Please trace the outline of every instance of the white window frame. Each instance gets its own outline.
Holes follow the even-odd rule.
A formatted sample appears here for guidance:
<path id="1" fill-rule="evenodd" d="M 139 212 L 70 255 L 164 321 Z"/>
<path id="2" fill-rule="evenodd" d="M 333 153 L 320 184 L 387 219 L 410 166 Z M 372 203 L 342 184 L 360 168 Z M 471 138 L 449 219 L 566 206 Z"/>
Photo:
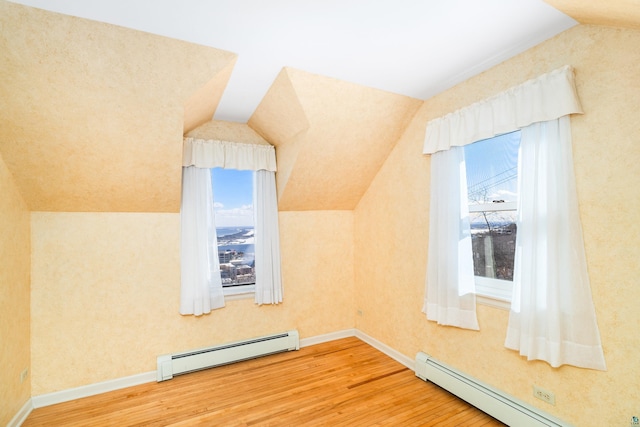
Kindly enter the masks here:
<path id="1" fill-rule="evenodd" d="M 513 281 L 477 276 L 475 276 L 476 296 L 477 302 L 483 304 L 504 309 L 509 310 L 511 304 L 513 289 Z M 502 203 L 490 203 L 469 205 L 469 212 L 489 212 L 512 211 L 517 211 L 517 202 L 504 202 Z"/>

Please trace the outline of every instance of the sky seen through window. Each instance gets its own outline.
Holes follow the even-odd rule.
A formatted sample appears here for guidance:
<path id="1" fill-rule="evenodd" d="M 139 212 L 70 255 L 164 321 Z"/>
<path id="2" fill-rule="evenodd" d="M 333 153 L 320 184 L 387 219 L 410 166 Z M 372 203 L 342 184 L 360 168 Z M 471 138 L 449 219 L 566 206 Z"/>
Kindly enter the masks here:
<path id="1" fill-rule="evenodd" d="M 214 198 L 214 206 L 216 218 L 216 228 L 229 227 L 253 227 L 254 220 L 253 213 L 253 171 L 249 170 L 239 170 L 231 169 L 213 168 L 211 172 Z"/>

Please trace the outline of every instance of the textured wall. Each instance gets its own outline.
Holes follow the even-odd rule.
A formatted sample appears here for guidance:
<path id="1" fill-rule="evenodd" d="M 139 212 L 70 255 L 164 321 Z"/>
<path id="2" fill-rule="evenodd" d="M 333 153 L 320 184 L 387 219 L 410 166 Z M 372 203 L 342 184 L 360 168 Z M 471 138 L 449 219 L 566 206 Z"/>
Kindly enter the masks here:
<path id="1" fill-rule="evenodd" d="M 637 119 L 637 101 L 640 97 L 640 82 L 637 65 L 640 61 L 640 31 L 588 26 L 578 26 L 426 102 L 382 168 L 355 212 L 356 305 L 363 313 L 356 326 L 412 358 L 419 351 L 424 351 L 527 402 L 576 425 L 601 426 L 626 425 L 631 416 L 638 413 L 638 392 L 633 379 L 640 377 L 640 336 L 637 332 L 640 325 L 640 312 L 634 302 L 640 300 L 640 289 L 636 284 L 640 273 L 638 239 L 639 235 L 640 189 L 636 184 L 640 173 L 640 123 Z M 480 333 L 435 325 L 421 314 L 426 268 L 428 228 L 429 158 L 421 154 L 426 122 L 565 64 L 575 66 L 578 90 L 586 114 L 572 118 L 575 171 L 590 279 L 608 370 L 604 372 L 568 367 L 554 369 L 542 362 L 528 362 L 503 346 L 508 318 L 507 311 L 479 305 Z M 556 393 L 556 406 L 550 406 L 532 397 L 533 383 Z"/>
<path id="2" fill-rule="evenodd" d="M 284 290 L 284 302 L 277 306 L 256 306 L 251 299 L 229 301 L 226 307 L 200 317 L 182 316 L 178 313 L 180 280 L 179 257 L 179 214 L 90 213 L 33 213 L 32 313 L 32 391 L 37 395 L 155 370 L 157 355 L 175 352 L 297 328 L 303 338 L 353 327 L 353 212 L 309 212 L 305 213 L 282 213 L 280 219 Z"/>
<path id="3" fill-rule="evenodd" d="M 184 135 L 196 139 L 209 140 L 214 140 L 227 141 L 248 144 L 270 145 L 269 143 L 246 124 L 234 122 L 214 120 L 210 120 Z"/>
<path id="4" fill-rule="evenodd" d="M 640 28 L 640 8 L 637 0 L 612 0 L 604 2 L 597 0 L 543 0 L 548 4 L 577 20 L 579 23 L 588 24 L 606 25 L 619 27 Z"/>
<path id="5" fill-rule="evenodd" d="M 423 102 L 416 99 L 366 87 L 286 67 L 279 75 L 271 88 L 249 121 L 249 125 L 276 147 L 278 157 L 279 173 L 277 178 L 279 210 L 284 211 L 321 210 L 350 210 L 355 207 L 412 117 Z"/>
<path id="6" fill-rule="evenodd" d="M 29 213 L 25 203 L 17 190 L 15 183 L 0 155 L 0 367 L 0 425 L 6 425 L 27 401 L 31 395 L 30 374 L 24 383 L 20 383 L 20 374 L 26 368 L 30 368 L 30 285 L 29 281 L 30 259 L 30 236 Z"/>
<path id="7" fill-rule="evenodd" d="M 179 212 L 183 126 L 194 126 L 211 117 L 228 79 L 237 55 L 232 53 L 106 24 L 30 8 L 0 0 L 0 111 L 0 152 L 30 210 L 36 211 L 131 212 Z"/>

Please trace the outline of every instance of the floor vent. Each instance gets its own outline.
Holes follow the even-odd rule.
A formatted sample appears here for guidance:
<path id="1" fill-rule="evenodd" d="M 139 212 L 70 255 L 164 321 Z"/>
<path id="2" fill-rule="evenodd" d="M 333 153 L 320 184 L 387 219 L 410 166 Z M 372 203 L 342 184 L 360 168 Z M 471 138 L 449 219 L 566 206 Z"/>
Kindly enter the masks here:
<path id="1" fill-rule="evenodd" d="M 207 348 L 199 349 L 181 353 L 158 356 L 157 361 L 157 382 L 168 380 L 174 376 L 249 359 L 276 353 L 295 350 L 299 350 L 299 336 L 297 330 L 287 331 L 287 332 L 240 341 L 233 342 Z"/>
<path id="2" fill-rule="evenodd" d="M 430 381 L 434 383 L 495 418 L 510 426 L 525 427 L 556 426 L 569 426 L 569 424 L 551 416 L 538 409 L 512 397 L 437 360 L 420 351 L 416 357 L 415 372 L 418 377 L 426 381 Z"/>

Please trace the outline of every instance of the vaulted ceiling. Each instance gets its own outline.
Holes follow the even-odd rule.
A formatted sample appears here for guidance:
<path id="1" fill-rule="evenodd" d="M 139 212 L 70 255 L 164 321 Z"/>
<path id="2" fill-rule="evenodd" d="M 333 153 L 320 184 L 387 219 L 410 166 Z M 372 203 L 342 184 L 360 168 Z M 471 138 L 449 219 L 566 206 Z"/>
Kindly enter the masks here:
<path id="1" fill-rule="evenodd" d="M 419 10 L 406 9 L 417 2 L 389 0 L 356 8 L 344 6 L 344 2 L 294 2 L 283 0 L 270 3 L 255 0 L 203 2 L 188 0 L 178 8 L 170 1 L 155 2 L 153 11 L 145 9 L 145 2 L 134 0 L 97 3 L 77 0 L 18 0 L 23 3 L 58 11 L 62 14 L 0 0 L 0 159 L 5 162 L 29 208 L 35 211 L 139 212 L 179 212 L 182 134 L 205 138 L 265 141 L 276 146 L 279 170 L 277 176 L 280 210 L 353 209 L 424 99 L 475 74 L 575 24 L 568 15 L 583 23 L 638 27 L 640 10 L 637 0 L 586 1 L 576 0 L 545 0 L 524 0 L 516 6 L 495 0 L 458 0 L 437 5 L 425 1 Z M 482 19 L 496 19 L 494 34 L 478 33 L 474 26 L 492 27 Z M 459 51 L 470 44 L 470 52 Z"/>

